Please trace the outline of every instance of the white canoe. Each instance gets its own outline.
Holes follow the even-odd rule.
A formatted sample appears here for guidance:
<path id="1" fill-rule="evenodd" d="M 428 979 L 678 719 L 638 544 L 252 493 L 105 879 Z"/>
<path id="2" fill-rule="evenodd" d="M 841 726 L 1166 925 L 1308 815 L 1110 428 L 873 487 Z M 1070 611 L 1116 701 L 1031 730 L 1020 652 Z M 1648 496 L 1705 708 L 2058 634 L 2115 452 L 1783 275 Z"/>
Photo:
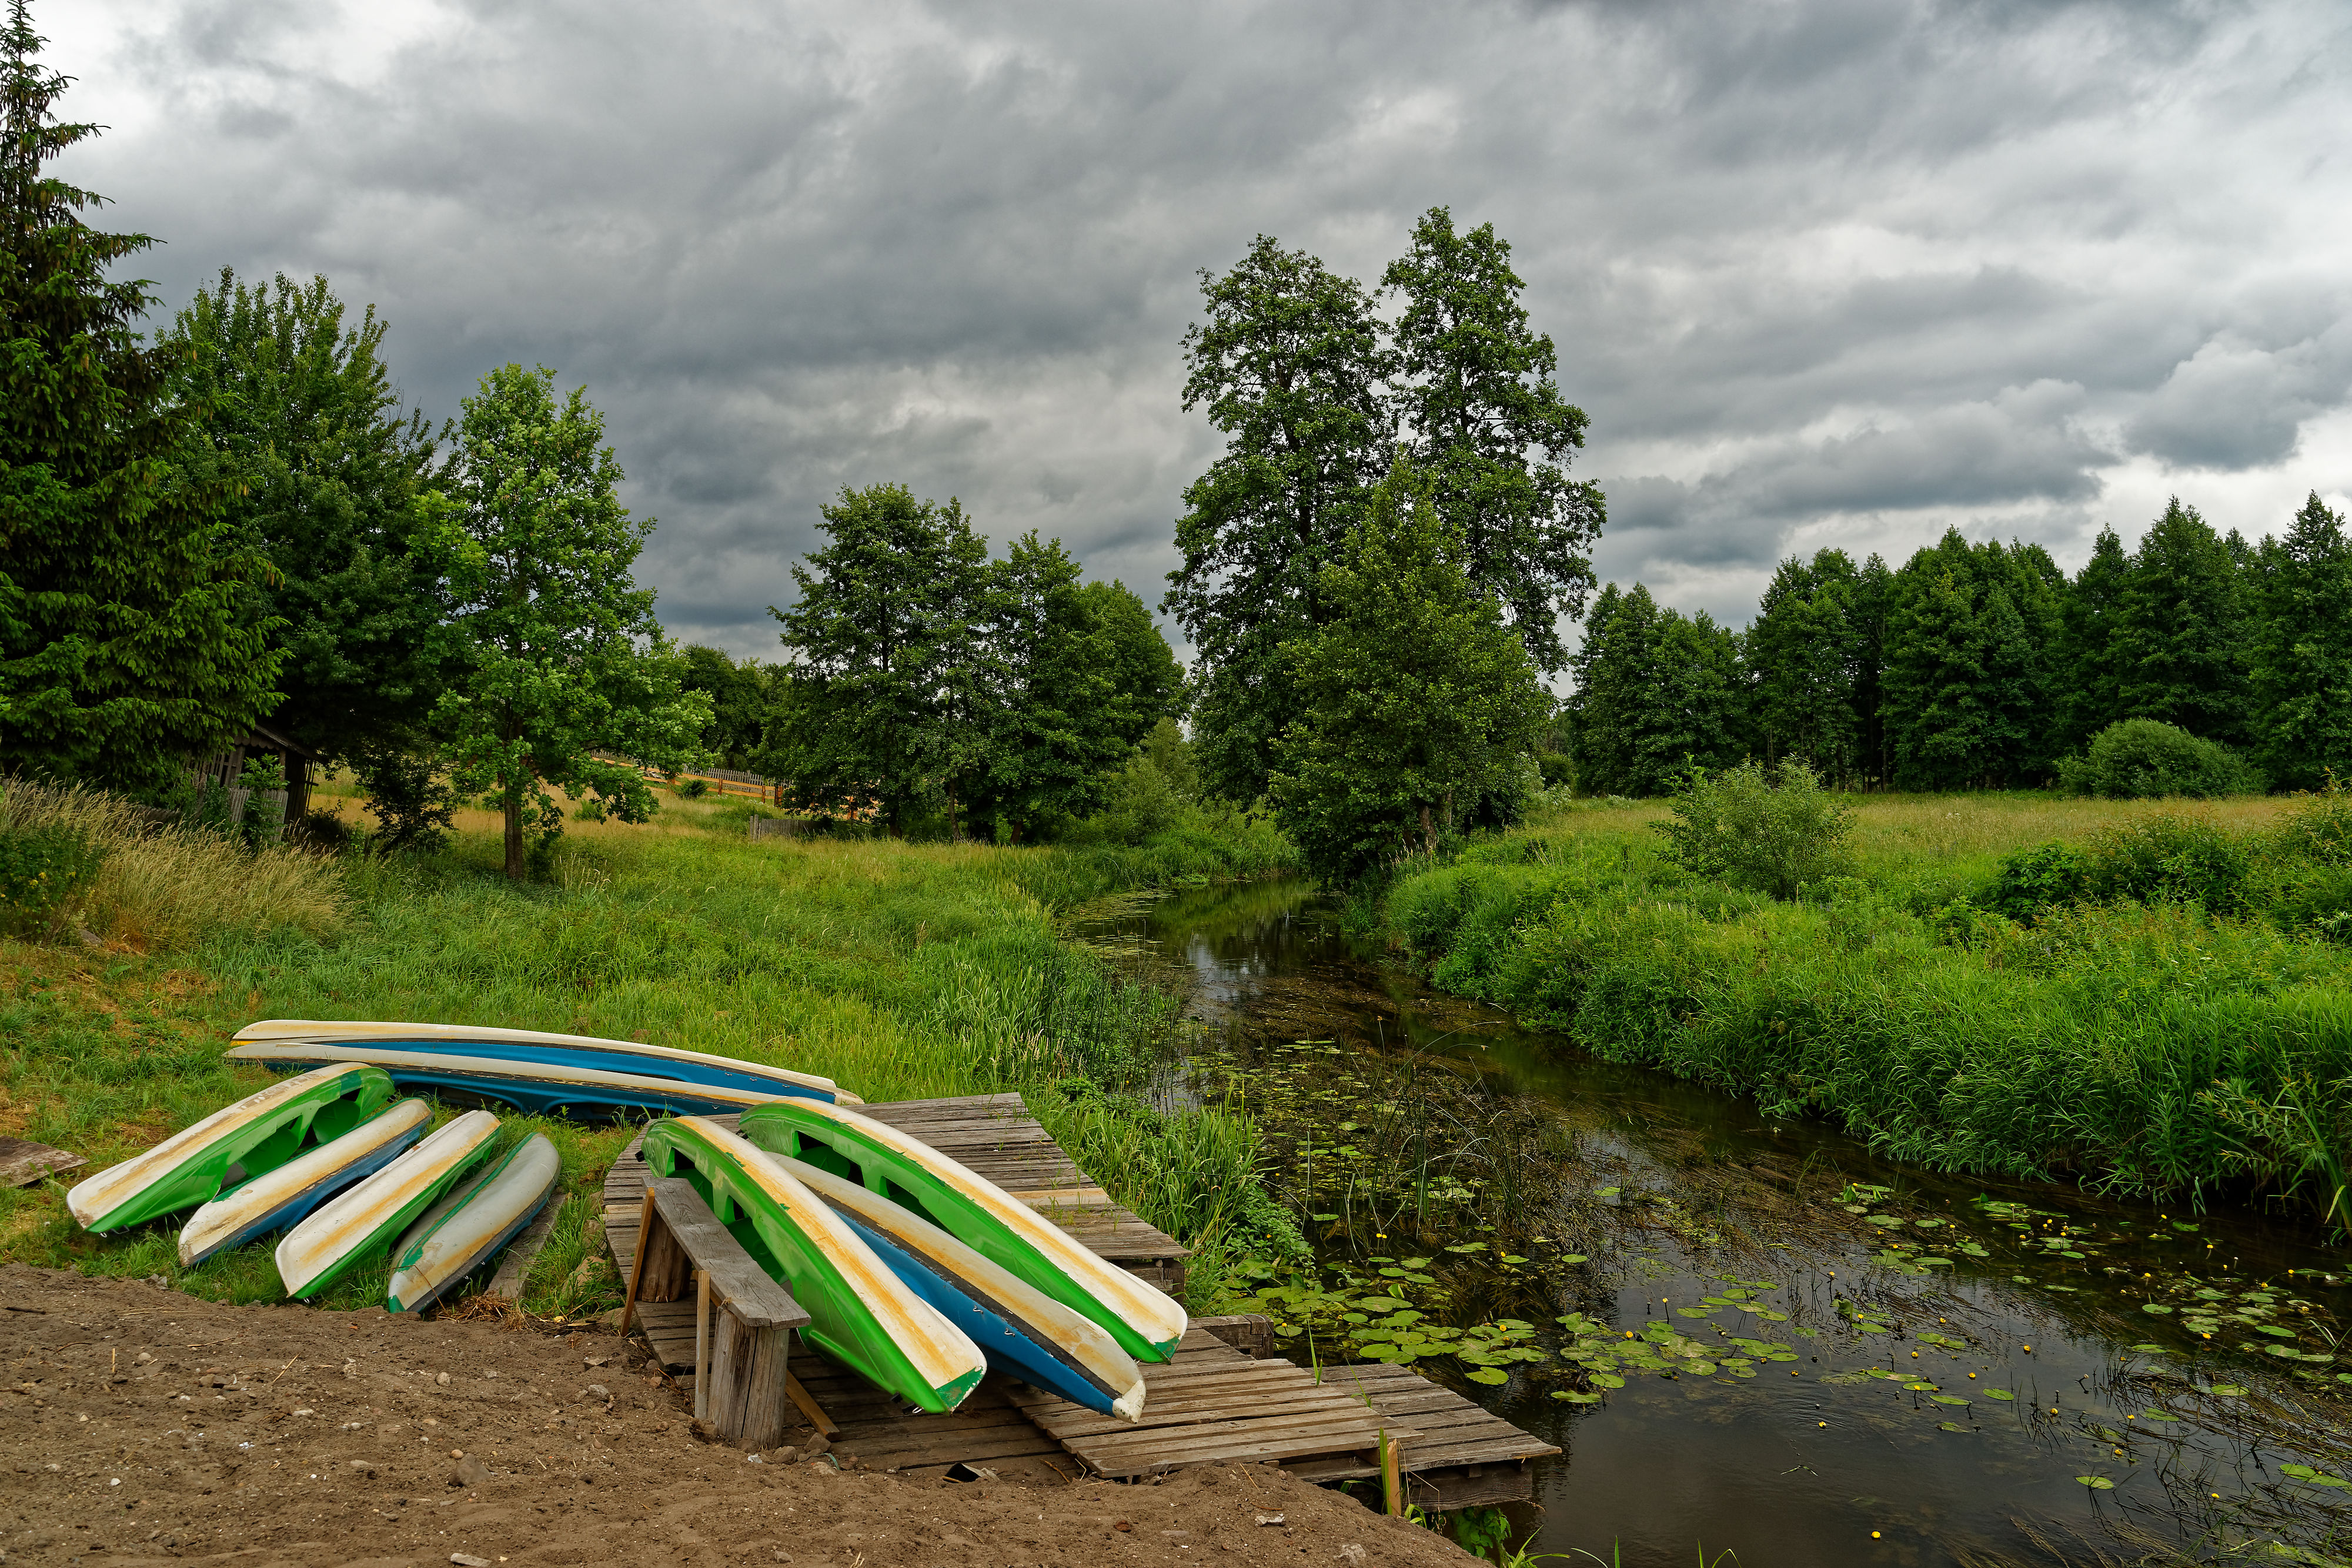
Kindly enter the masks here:
<path id="1" fill-rule="evenodd" d="M 198 1208 L 182 1230 L 177 1249 L 181 1267 L 193 1268 L 213 1255 L 294 1225 L 340 1190 L 383 1167 L 424 1136 L 433 1113 L 425 1100 L 411 1098 L 398 1103 L 348 1133 L 236 1187 Z"/>
<path id="2" fill-rule="evenodd" d="M 527 1064 L 542 1071 L 517 1076 L 543 1077 L 545 1069 L 580 1069 L 737 1092 L 721 1108 L 790 1095 L 852 1104 L 863 1102 L 824 1076 L 720 1055 L 642 1042 L 538 1030 L 413 1022 L 274 1019 L 257 1021 L 237 1032 L 227 1056 L 284 1066 L 360 1057 L 322 1055 L 316 1048 L 366 1046 L 386 1053 L 363 1057 L 400 1075 L 402 1057 L 475 1059 L 480 1070 Z M 583 1083 L 610 1083 L 610 1080 L 590 1076 Z"/>
<path id="3" fill-rule="evenodd" d="M 534 1134 L 482 1174 L 459 1185 L 419 1218 L 395 1247 L 385 1306 L 393 1312 L 416 1312 L 429 1305 L 488 1261 L 541 1213 L 554 1191 L 562 1174 L 561 1158 L 545 1134 Z"/>
<path id="4" fill-rule="evenodd" d="M 472 1111 L 456 1117 L 397 1159 L 310 1216 L 287 1234 L 275 1251 L 278 1269 L 289 1293 L 299 1300 L 323 1290 L 346 1270 L 385 1246 L 468 1169 L 491 1152 L 499 1120 L 486 1111 Z"/>

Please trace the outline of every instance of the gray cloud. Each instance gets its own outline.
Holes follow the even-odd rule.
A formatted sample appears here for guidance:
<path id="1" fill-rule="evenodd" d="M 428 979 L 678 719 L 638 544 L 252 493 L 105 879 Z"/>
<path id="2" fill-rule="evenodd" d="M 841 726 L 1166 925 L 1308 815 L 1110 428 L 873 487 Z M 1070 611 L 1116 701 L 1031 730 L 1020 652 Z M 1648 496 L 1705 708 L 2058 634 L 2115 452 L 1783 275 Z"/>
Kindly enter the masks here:
<path id="1" fill-rule="evenodd" d="M 2352 486 L 2338 413 L 2352 379 L 2339 228 L 2352 181 L 2333 152 L 2350 62 L 2339 17 L 2319 4 L 2030 5 L 1797 0 L 1786 5 L 1236 4 L 1139 10 L 1049 4 L 687 0 L 655 14 L 616 0 L 451 0 L 394 8 L 253 0 L 47 1 L 53 60 L 84 78 L 66 109 L 116 127 L 67 171 L 116 200 L 115 218 L 169 241 L 149 267 L 173 304 L 218 267 L 326 273 L 346 298 L 381 306 L 404 389 L 437 415 L 502 360 L 544 362 L 590 388 L 656 532 L 642 568 L 674 630 L 742 652 L 774 650 L 766 614 L 837 489 L 888 478 L 964 501 L 999 539 L 1034 527 L 1155 599 L 1182 486 L 1214 454 L 1213 433 L 1177 404 L 1198 268 L 1228 267 L 1261 230 L 1371 279 L 1434 203 L 1510 237 L 1535 321 L 1560 344 L 1563 386 L 1594 421 L 1582 472 L 1614 476 L 1604 570 L 1645 574 L 1736 620 L 1774 558 L 1821 538 L 1896 555 L 1948 522 L 1984 531 L 2145 527 L 2142 468 L 2192 471 L 2207 515 L 2261 533 L 2277 493 Z"/>

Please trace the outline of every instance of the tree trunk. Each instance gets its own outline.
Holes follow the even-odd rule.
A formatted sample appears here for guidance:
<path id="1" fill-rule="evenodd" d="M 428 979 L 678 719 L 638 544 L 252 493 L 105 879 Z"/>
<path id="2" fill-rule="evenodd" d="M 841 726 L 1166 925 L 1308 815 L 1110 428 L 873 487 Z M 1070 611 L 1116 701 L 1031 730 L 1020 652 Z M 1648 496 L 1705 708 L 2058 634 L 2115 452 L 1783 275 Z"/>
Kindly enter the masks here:
<path id="1" fill-rule="evenodd" d="M 1420 825 L 1423 840 L 1424 852 L 1433 854 L 1435 847 L 1434 837 L 1432 826 L 1432 808 L 1425 800 L 1420 807 Z"/>
<path id="2" fill-rule="evenodd" d="M 522 815 L 522 792 L 519 784 L 509 780 L 503 793 L 505 873 L 509 881 L 522 881 L 525 875 Z"/>

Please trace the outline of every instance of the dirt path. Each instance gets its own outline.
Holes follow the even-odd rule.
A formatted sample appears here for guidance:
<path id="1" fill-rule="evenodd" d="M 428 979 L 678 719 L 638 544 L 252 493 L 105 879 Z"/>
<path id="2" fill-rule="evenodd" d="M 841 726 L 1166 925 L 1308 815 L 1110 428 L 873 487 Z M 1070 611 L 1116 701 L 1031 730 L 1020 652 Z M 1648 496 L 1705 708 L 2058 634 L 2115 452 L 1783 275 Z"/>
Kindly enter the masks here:
<path id="1" fill-rule="evenodd" d="M 814 1462 L 763 1463 L 695 1438 L 676 1391 L 614 1337 L 480 1322 L 209 1303 L 156 1287 L 11 1265 L 1 1269 L 0 1563 L 318 1564 L 793 1564 L 796 1568 L 1000 1568 L 1090 1563 L 1395 1564 L 1455 1568 L 1473 1561 L 1445 1540 L 1262 1467 L 1203 1469 L 1149 1486 L 922 1482 Z"/>

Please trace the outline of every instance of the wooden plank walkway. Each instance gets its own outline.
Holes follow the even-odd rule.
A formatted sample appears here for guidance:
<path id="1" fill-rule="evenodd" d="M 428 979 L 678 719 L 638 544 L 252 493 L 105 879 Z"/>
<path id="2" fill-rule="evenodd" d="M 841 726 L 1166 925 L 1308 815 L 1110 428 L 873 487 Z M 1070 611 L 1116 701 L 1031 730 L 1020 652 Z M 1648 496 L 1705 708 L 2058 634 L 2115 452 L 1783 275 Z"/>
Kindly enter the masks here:
<path id="1" fill-rule="evenodd" d="M 1407 1367 L 1323 1367 L 1320 1379 L 1283 1359 L 1253 1359 L 1198 1324 L 1187 1333 L 1171 1362 L 1144 1368 L 1148 1391 L 1143 1426 L 1105 1418 L 992 1372 L 954 1413 L 912 1414 L 883 1391 L 815 1354 L 793 1356 L 793 1375 L 838 1427 L 835 1448 L 878 1469 L 936 1476 L 959 1464 L 1016 1479 L 1141 1476 L 1195 1464 L 1269 1460 L 1318 1483 L 1378 1479 L 1373 1431 L 1402 1437 L 1411 1500 L 1429 1510 L 1531 1497 L 1530 1460 L 1559 1451 Z M 1108 1260 L 1181 1298 L 1186 1249 L 1110 1200 L 1034 1118 L 1018 1093 L 865 1105 L 861 1112 L 916 1135 L 1033 1206 Z M 625 1278 L 635 1256 L 646 1168 L 633 1143 L 614 1164 L 604 1185 L 607 1239 Z M 637 1320 L 665 1366 L 690 1370 L 694 1353 L 694 1303 L 639 1303 Z"/>

